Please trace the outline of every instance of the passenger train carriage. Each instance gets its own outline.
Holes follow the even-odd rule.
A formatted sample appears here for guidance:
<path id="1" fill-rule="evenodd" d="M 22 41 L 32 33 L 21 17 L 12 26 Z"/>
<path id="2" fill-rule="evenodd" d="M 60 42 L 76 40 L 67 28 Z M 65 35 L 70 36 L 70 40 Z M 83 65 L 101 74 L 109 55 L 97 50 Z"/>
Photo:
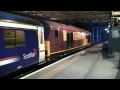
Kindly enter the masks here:
<path id="1" fill-rule="evenodd" d="M 71 26 L 55 22 L 44 20 L 36 20 L 25 17 L 20 16 L 2 12 L 0 12 L 0 77 L 16 72 L 20 70 L 24 70 L 25 68 L 30 67 L 34 65 L 38 64 L 42 62 L 57 60 L 58 58 L 72 53 L 78 51 L 83 48 L 91 45 L 91 33 L 81 28 L 78 28 Z"/>
<path id="2" fill-rule="evenodd" d="M 2 12 L 0 12 L 0 76 L 2 76 L 18 70 L 22 68 L 24 68 L 30 66 L 34 64 L 36 64 L 44 60 L 45 60 L 45 56 L 44 39 L 44 31 L 42 25 L 37 21 L 32 19 L 19 16 Z"/>
<path id="3" fill-rule="evenodd" d="M 52 60 L 56 60 L 59 57 L 75 52 L 81 49 L 82 48 L 87 47 L 91 45 L 91 33 L 81 28 L 77 28 L 72 26 L 62 24 L 55 22 L 45 20 L 41 20 L 39 21 L 43 24 L 45 32 L 45 41 L 46 59 L 50 61 Z"/>

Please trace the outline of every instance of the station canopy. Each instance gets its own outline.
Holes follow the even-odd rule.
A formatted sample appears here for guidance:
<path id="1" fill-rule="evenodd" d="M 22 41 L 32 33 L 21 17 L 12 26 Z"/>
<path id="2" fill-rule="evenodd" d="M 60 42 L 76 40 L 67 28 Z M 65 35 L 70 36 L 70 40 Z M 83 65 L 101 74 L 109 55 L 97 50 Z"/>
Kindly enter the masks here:
<path id="1" fill-rule="evenodd" d="M 6 11 L 8 12 L 24 16 L 26 16 L 38 19 L 40 18 L 49 20 L 60 21 L 71 21 L 69 22 L 74 21 L 72 22 L 76 21 L 75 22 L 77 21 L 82 22 L 87 22 L 92 21 L 97 22 L 101 21 L 99 22 L 104 21 L 108 21 L 110 20 L 110 16 L 112 13 L 112 11 Z"/>

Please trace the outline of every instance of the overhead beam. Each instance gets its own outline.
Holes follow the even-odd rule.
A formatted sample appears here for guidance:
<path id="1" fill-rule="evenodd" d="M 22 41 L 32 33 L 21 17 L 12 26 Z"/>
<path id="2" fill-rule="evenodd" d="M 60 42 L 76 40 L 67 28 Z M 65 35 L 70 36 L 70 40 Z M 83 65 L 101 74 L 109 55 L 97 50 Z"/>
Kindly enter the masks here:
<path id="1" fill-rule="evenodd" d="M 8 12 L 19 14 L 24 16 L 24 15 L 34 18 L 38 18 L 36 19 L 41 18 L 42 18 L 50 20 L 54 20 L 52 19 L 57 20 L 74 20 L 72 21 L 77 20 L 79 20 L 88 21 L 88 22 L 93 20 L 100 21 L 105 20 L 109 20 L 109 11 L 10 11 Z"/>

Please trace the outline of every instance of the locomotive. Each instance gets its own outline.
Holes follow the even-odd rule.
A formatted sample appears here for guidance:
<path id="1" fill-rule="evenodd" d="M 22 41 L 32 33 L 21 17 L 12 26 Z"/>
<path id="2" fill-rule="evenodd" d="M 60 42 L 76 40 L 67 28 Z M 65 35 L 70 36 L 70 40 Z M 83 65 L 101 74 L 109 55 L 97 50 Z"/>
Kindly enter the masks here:
<path id="1" fill-rule="evenodd" d="M 39 63 L 43 62 L 47 62 L 55 60 L 57 60 L 57 58 L 67 55 L 80 50 L 82 48 L 87 47 L 91 45 L 91 33 L 81 28 L 79 28 L 72 26 L 67 25 L 51 21 L 45 20 L 35 20 L 30 18 L 12 14 L 4 12 L 0 12 L 0 77 L 3 77 L 4 75 L 8 75 L 11 73 L 18 72 L 16 71 L 22 70 L 33 65 L 39 64 Z"/>
<path id="2" fill-rule="evenodd" d="M 74 52 L 78 51 L 82 48 L 83 48 L 87 47 L 91 45 L 91 33 L 81 28 L 79 28 L 72 26 L 59 23 L 51 21 L 44 20 L 40 20 L 40 21 L 43 25 L 45 33 L 44 32 L 45 38 L 45 45 L 46 59 L 52 61 L 50 60 L 55 60 L 59 57 L 70 54 Z"/>

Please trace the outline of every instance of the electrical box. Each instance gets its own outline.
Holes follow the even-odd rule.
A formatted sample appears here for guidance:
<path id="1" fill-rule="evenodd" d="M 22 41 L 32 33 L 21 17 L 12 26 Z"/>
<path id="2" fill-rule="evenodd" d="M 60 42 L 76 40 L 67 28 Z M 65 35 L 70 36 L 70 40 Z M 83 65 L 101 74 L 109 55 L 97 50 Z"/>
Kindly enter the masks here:
<path id="1" fill-rule="evenodd" d="M 112 44 L 112 51 L 116 52 L 120 52 L 120 32 L 119 34 L 120 27 L 118 25 L 117 27 L 113 27 L 111 31 L 112 33 L 112 42 L 111 40 Z"/>

